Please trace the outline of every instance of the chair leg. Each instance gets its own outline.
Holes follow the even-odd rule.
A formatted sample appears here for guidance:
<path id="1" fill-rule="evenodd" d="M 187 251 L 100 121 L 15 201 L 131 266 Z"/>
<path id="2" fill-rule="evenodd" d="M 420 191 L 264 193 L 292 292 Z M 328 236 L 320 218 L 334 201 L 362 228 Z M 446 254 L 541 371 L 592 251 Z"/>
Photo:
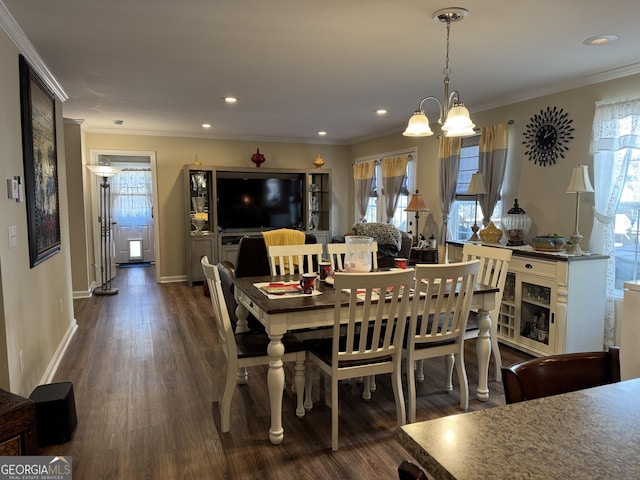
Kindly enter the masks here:
<path id="1" fill-rule="evenodd" d="M 299 358 L 301 359 L 296 360 L 294 370 L 295 368 L 294 382 L 297 400 L 296 414 L 299 418 L 303 418 L 305 414 L 305 409 L 303 403 L 304 399 L 305 375 L 305 365 L 304 358 Z"/>
<path id="2" fill-rule="evenodd" d="M 415 370 L 416 380 L 422 382 L 424 381 L 424 360 L 418 360 L 417 362 L 416 360 Z"/>
<path id="3" fill-rule="evenodd" d="M 312 373 L 313 373 L 311 361 L 307 359 L 305 363 L 305 376 L 304 399 L 304 406 L 305 410 L 310 410 L 313 408 L 312 393 L 312 380 L 313 378 Z"/>
<path id="4" fill-rule="evenodd" d="M 491 332 L 491 345 L 495 366 L 495 373 L 497 382 L 502 382 L 501 367 L 502 367 L 501 356 L 499 348 L 499 343 L 497 337 L 497 323 L 494 321 L 492 321 Z"/>
<path id="5" fill-rule="evenodd" d="M 245 384 L 248 382 L 248 372 L 247 370 L 244 366 L 243 368 L 239 368 L 237 371 L 236 378 L 236 382 L 238 385 Z"/>
<path id="6" fill-rule="evenodd" d="M 405 407 L 403 391 L 402 386 L 402 377 L 400 369 L 400 365 L 398 365 L 396 370 L 392 374 L 392 385 L 394 397 L 396 403 L 397 419 L 397 426 L 400 427 L 406 423 L 406 411 Z"/>
<path id="7" fill-rule="evenodd" d="M 406 364 L 406 373 L 408 388 L 408 422 L 411 423 L 415 422 L 416 416 L 416 405 L 417 401 L 416 394 L 416 378 L 417 372 L 413 366 L 421 361 L 414 362 L 413 360 L 407 359 Z"/>
<path id="8" fill-rule="evenodd" d="M 463 354 L 456 354 L 455 357 L 456 371 L 457 369 L 460 388 L 460 407 L 465 410 L 468 409 L 469 401 L 469 393 L 468 380 L 465 367 Z"/>
<path id="9" fill-rule="evenodd" d="M 371 387 L 371 380 L 372 376 L 365 376 L 363 380 L 363 389 L 362 398 L 366 401 L 370 401 L 372 388 Z"/>
<path id="10" fill-rule="evenodd" d="M 219 408 L 221 419 L 221 429 L 222 433 L 226 433 L 230 431 L 230 412 L 233 395 L 236 387 L 236 378 L 232 369 L 228 368 L 226 378 L 222 400 L 219 404 Z"/>
<path id="11" fill-rule="evenodd" d="M 446 380 L 445 391 L 451 392 L 453 389 L 452 378 L 454 363 L 454 354 L 445 355 L 445 368 Z"/>
<path id="12" fill-rule="evenodd" d="M 338 418 L 339 414 L 338 393 L 338 381 L 335 376 L 331 376 L 331 401 L 332 423 L 332 450 L 337 451 L 339 446 L 338 443 Z"/>

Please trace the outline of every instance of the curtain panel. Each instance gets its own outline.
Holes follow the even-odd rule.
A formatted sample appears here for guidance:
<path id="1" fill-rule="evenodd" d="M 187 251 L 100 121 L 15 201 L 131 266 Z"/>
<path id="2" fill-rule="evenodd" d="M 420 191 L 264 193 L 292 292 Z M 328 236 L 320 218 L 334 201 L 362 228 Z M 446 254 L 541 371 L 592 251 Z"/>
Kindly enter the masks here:
<path id="1" fill-rule="evenodd" d="M 152 177 L 150 169 L 131 169 L 127 168 L 122 170 L 111 179 L 111 196 L 113 208 L 112 215 L 114 221 L 121 225 L 128 225 L 147 224 L 151 222 L 152 216 Z"/>
<path id="2" fill-rule="evenodd" d="M 375 161 L 368 161 L 354 164 L 353 171 L 354 169 L 355 200 L 359 216 L 359 221 L 364 220 L 366 213 L 368 202 L 372 192 L 372 181 L 374 177 L 375 169 Z"/>
<path id="3" fill-rule="evenodd" d="M 605 325 L 604 340 L 606 347 L 615 344 L 615 267 L 614 222 L 626 176 L 627 168 L 632 149 L 640 149 L 640 98 L 613 102 L 596 102 L 596 106 L 593 124 L 590 152 L 593 156 L 594 170 L 594 220 L 589 245 L 590 251 L 609 255 L 607 274 Z"/>
<path id="4" fill-rule="evenodd" d="M 440 159 L 440 181 L 441 185 L 440 194 L 440 204 L 443 223 L 439 240 L 441 245 L 445 245 L 448 237 L 449 213 L 455 198 L 456 189 L 460 163 L 461 141 L 460 137 L 447 137 L 443 135 L 440 138 L 438 158 Z"/>
<path id="5" fill-rule="evenodd" d="M 404 155 L 397 157 L 392 157 L 384 158 L 381 163 L 383 188 L 385 195 L 385 213 L 388 223 L 394 216 L 399 197 L 406 182 L 406 172 L 409 159 L 409 155 Z"/>
<path id="6" fill-rule="evenodd" d="M 507 159 L 509 136 L 509 127 L 507 123 L 502 123 L 482 128 L 479 149 L 478 170 L 483 176 L 488 194 L 480 195 L 480 202 L 484 216 L 481 223 L 485 226 L 488 225 L 492 216 L 496 205 L 500 198 L 500 194 L 505 172 Z"/>

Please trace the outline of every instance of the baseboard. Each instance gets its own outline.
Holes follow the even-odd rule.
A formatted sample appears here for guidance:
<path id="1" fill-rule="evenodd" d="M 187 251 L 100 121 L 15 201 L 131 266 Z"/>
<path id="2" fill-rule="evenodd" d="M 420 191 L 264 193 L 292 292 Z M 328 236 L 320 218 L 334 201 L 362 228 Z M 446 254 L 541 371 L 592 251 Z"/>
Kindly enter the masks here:
<path id="1" fill-rule="evenodd" d="M 173 283 L 186 282 L 187 280 L 186 274 L 181 276 L 161 277 L 159 283 Z"/>
<path id="2" fill-rule="evenodd" d="M 69 345 L 78 328 L 77 321 L 73 317 L 73 321 L 59 345 L 46 370 L 40 382 L 40 385 L 51 383 Z"/>

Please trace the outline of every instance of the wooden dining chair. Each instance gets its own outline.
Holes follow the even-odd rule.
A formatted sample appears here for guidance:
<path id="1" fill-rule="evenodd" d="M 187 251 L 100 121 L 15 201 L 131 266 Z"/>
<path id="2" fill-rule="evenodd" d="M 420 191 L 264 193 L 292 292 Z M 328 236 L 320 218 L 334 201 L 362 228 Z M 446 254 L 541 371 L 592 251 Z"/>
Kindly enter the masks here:
<path id="1" fill-rule="evenodd" d="M 416 417 L 416 375 L 414 367 L 416 361 L 429 358 L 453 356 L 460 386 L 460 408 L 468 409 L 469 393 L 464 357 L 464 334 L 469 315 L 475 281 L 480 263 L 479 259 L 474 261 L 446 264 L 420 264 L 415 267 L 415 292 L 420 292 L 420 296 L 414 295 L 403 353 L 406 363 L 408 390 L 408 422 L 414 422 Z"/>
<path id="2" fill-rule="evenodd" d="M 317 267 L 322 258 L 323 250 L 322 244 L 316 242 L 316 244 L 282 245 L 268 246 L 267 249 L 271 271 L 271 275 L 297 274 L 308 273 L 317 271 Z"/>
<path id="3" fill-rule="evenodd" d="M 501 381 L 501 369 L 502 365 L 497 334 L 497 325 L 504 288 L 512 253 L 510 249 L 470 244 L 464 244 L 462 261 L 480 260 L 480 266 L 476 279 L 477 283 L 498 287 L 500 291 L 496 294 L 495 307 L 489 314 L 492 321 L 490 335 L 491 349 L 494 360 L 496 381 Z M 465 340 L 477 338 L 479 333 L 479 327 L 477 321 L 477 312 L 472 311 L 465 332 Z M 453 363 L 450 362 L 449 380 L 451 384 Z"/>
<path id="4" fill-rule="evenodd" d="M 346 254 L 346 243 L 329 243 L 327 246 L 327 251 L 332 265 L 332 269 L 334 272 L 345 271 L 344 262 L 344 258 Z M 374 240 L 371 245 L 372 261 L 372 269 L 377 270 L 378 268 L 378 243 Z"/>
<path id="5" fill-rule="evenodd" d="M 502 376 L 506 403 L 509 404 L 593 387 L 613 383 L 620 382 L 621 378 L 620 367 L 620 348 L 612 345 L 607 351 L 587 352 L 560 354 L 526 360 L 507 367 L 502 367 Z"/>
<path id="6" fill-rule="evenodd" d="M 205 255 L 200 261 L 209 287 L 215 322 L 221 347 L 216 351 L 224 353 L 227 366 L 226 371 L 220 370 L 220 363 L 224 362 L 218 357 L 215 370 L 220 372 L 225 376 L 222 396 L 220 400 L 220 381 L 217 375 L 214 379 L 214 402 L 218 402 L 221 419 L 221 430 L 223 434 L 230 430 L 230 412 L 233 395 L 237 384 L 247 383 L 246 368 L 249 367 L 269 364 L 270 359 L 267 353 L 267 347 L 270 341 L 267 335 L 261 331 L 251 331 L 240 333 L 234 333 L 224 299 L 218 269 L 209 263 L 208 259 Z M 282 339 L 285 352 L 282 358 L 283 362 L 295 362 L 295 382 L 297 394 L 297 404 L 296 413 L 298 417 L 304 416 L 303 397 L 305 380 L 304 375 L 306 353 L 304 344 L 293 335 L 285 334 Z"/>
<path id="7" fill-rule="evenodd" d="M 338 382 L 342 380 L 381 374 L 391 374 L 398 426 L 406 424 L 406 413 L 401 378 L 401 359 L 402 343 L 407 315 L 408 295 L 413 283 L 413 269 L 392 271 L 361 273 L 336 273 L 334 281 L 336 292 L 344 291 L 348 293 L 348 304 L 342 305 L 343 297 L 337 294 L 334 310 L 333 338 L 311 347 L 308 352 L 307 362 L 316 366 L 330 378 L 331 386 L 332 439 L 331 440 L 332 450 L 338 450 Z M 344 336 L 340 334 L 341 326 L 347 326 Z M 307 378 L 308 394 L 310 391 L 310 378 Z"/>

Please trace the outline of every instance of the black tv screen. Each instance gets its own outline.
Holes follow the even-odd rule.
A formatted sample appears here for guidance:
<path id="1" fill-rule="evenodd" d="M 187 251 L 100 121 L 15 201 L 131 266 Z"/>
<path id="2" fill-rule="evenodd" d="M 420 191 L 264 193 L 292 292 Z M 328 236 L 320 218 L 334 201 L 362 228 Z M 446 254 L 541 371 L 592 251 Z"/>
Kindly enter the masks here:
<path id="1" fill-rule="evenodd" d="M 304 174 L 243 172 L 217 172 L 217 222 L 219 231 L 228 231 L 265 230 L 279 228 L 295 228 L 303 226 L 303 196 Z"/>

